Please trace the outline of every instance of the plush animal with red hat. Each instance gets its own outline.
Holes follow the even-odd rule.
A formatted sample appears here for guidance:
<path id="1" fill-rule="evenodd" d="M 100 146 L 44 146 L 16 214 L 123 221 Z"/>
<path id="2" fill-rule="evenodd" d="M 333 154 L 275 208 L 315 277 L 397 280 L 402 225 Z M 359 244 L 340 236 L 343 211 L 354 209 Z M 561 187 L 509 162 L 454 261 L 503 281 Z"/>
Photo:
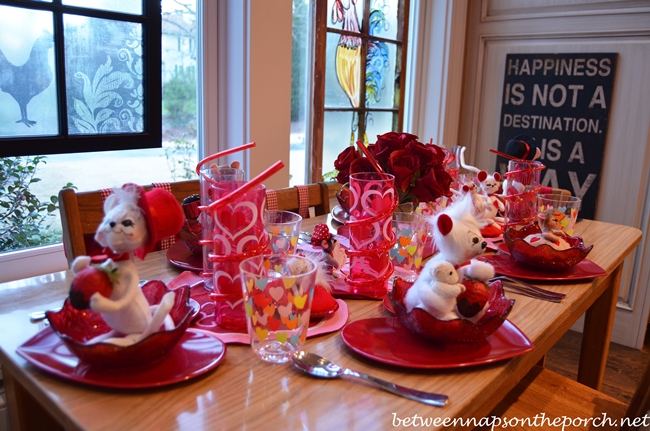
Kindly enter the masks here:
<path id="1" fill-rule="evenodd" d="M 431 274 L 440 261 L 446 261 L 452 264 L 457 271 L 460 282 L 467 288 L 457 296 L 457 305 L 458 311 L 462 316 L 473 319 L 478 319 L 483 315 L 488 296 L 487 281 L 495 275 L 494 268 L 491 264 L 475 259 L 485 251 L 487 244 L 480 232 L 483 225 L 473 214 L 473 205 L 470 195 L 466 196 L 454 202 L 439 214 L 430 218 L 429 223 L 433 228 L 434 241 L 439 252 L 428 261 L 413 285 L 406 294 L 404 301 L 407 311 L 417 308 L 435 307 L 435 304 L 426 304 L 427 298 L 419 296 L 417 291 L 426 291 L 435 281 Z M 425 286 L 419 287 L 420 283 Z"/>
<path id="2" fill-rule="evenodd" d="M 83 281 L 87 276 L 83 276 L 91 265 L 91 256 L 79 256 L 73 262 L 71 269 L 77 275 L 73 281 L 70 296 L 71 304 L 74 297 L 82 296 L 89 299 L 88 304 L 91 309 L 101 314 L 105 321 L 114 330 L 90 342 L 102 341 L 122 345 L 134 344 L 159 329 L 164 322 L 166 328 L 172 328 L 174 324 L 168 314 L 174 303 L 174 293 L 170 292 L 165 295 L 159 305 L 151 307 L 139 286 L 139 279 L 134 256 L 142 259 L 155 248 L 156 243 L 163 238 L 176 235 L 181 229 L 183 221 L 183 213 L 179 204 L 171 193 L 159 188 L 154 188 L 147 192 L 141 187 L 134 184 L 126 184 L 108 197 L 104 203 L 104 217 L 95 234 L 95 240 L 103 247 L 108 260 L 101 264 L 101 268 L 112 275 L 109 279 L 112 286 L 111 290 L 93 291 L 106 283 L 95 283 Z"/>

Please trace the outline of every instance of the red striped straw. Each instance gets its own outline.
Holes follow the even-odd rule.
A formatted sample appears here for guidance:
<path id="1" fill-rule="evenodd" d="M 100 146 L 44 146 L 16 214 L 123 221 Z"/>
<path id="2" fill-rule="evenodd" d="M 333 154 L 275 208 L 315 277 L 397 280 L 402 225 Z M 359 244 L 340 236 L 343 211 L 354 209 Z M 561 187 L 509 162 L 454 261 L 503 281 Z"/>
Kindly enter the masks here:
<path id="1" fill-rule="evenodd" d="M 384 173 L 383 169 L 379 166 L 374 158 L 368 149 L 361 140 L 356 141 L 356 143 L 361 151 L 369 161 L 375 170 L 379 173 Z"/>

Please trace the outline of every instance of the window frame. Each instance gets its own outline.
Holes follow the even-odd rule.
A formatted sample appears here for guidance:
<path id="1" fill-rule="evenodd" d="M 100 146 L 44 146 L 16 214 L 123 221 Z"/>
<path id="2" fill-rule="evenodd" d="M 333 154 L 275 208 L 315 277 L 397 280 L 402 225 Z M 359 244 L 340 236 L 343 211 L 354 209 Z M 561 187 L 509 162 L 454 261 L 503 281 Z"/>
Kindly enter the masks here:
<path id="1" fill-rule="evenodd" d="M 52 83 L 56 85 L 59 132 L 56 136 L 30 137 L 0 137 L 0 157 L 10 157 L 133 149 L 158 148 L 162 147 L 162 106 L 160 102 L 162 95 L 161 59 L 161 35 L 162 17 L 160 0 L 143 0 L 143 15 L 136 15 L 72 6 L 63 5 L 60 0 L 54 0 L 50 3 L 20 0 L 2 0 L 1 5 L 53 12 L 54 48 L 56 79 Z M 143 29 L 142 36 L 143 60 L 143 133 L 93 134 L 70 135 L 67 127 L 68 117 L 65 75 L 64 52 L 63 17 L 67 13 L 76 14 L 96 18 L 133 22 L 141 24 Z"/>
<path id="2" fill-rule="evenodd" d="M 402 131 L 404 126 L 404 114 L 406 105 L 405 94 L 407 75 L 409 71 L 407 67 L 410 8 L 410 0 L 398 0 L 399 12 L 397 20 L 401 25 L 397 32 L 397 36 L 395 40 L 368 35 L 371 0 L 356 0 L 364 2 L 363 15 L 360 33 L 349 32 L 341 29 L 328 28 L 329 13 L 328 8 L 328 0 L 317 0 L 315 14 L 315 32 L 314 55 L 315 56 L 313 77 L 314 83 L 311 143 L 311 157 L 310 176 L 311 182 L 321 182 L 323 177 L 323 166 L 324 121 L 325 111 L 340 112 L 359 112 L 359 127 L 357 131 L 357 136 L 363 136 L 365 132 L 365 113 L 370 112 L 390 112 L 397 113 L 397 131 Z M 327 33 L 349 35 L 362 38 L 362 58 L 366 59 L 367 40 L 372 39 L 393 44 L 401 48 L 399 85 L 400 91 L 400 102 L 398 108 L 367 108 L 366 103 L 366 96 L 365 91 L 360 91 L 359 107 L 329 108 L 325 107 L 325 85 Z M 361 66 L 360 77 L 361 84 L 366 82 L 366 68 Z"/>

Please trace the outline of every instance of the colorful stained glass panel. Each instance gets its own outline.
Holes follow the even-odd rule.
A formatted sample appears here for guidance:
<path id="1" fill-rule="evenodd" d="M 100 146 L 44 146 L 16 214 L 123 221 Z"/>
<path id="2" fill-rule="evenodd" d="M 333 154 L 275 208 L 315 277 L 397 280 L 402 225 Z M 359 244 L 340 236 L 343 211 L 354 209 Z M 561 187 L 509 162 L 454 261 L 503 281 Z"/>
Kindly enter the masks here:
<path id="1" fill-rule="evenodd" d="M 396 73 L 396 67 L 397 63 L 396 54 L 397 50 L 395 44 L 382 42 L 375 40 L 370 40 L 368 46 L 368 50 L 366 62 L 366 106 L 376 108 L 393 108 L 400 101 L 395 101 L 396 87 L 398 85 Z"/>
<path id="2" fill-rule="evenodd" d="M 397 130 L 397 113 L 376 111 L 371 111 L 366 113 L 366 136 L 369 143 L 373 143 L 376 142 L 377 136 L 393 130 Z"/>
<path id="3" fill-rule="evenodd" d="M 369 33 L 370 35 L 387 39 L 397 40 L 398 28 L 398 20 L 397 22 L 398 12 L 399 0 L 372 0 L 370 8 L 369 29 Z"/>
<path id="4" fill-rule="evenodd" d="M 328 28 L 332 28 L 356 32 L 360 32 L 362 28 L 364 0 L 328 0 L 327 4 L 328 22 Z"/>
<path id="5" fill-rule="evenodd" d="M 327 38 L 325 84 L 325 108 L 340 108 L 359 107 L 361 81 L 360 77 L 362 62 L 360 54 L 362 52 L 360 47 L 353 49 L 339 44 L 340 39 L 340 35 L 333 33 L 328 33 Z"/>
<path id="6" fill-rule="evenodd" d="M 353 112 L 325 111 L 324 117 L 322 173 L 326 173 L 334 170 L 334 163 L 339 153 L 352 143 L 357 140 L 356 132 L 356 125 L 354 125 L 355 131 L 352 132 L 354 116 Z"/>

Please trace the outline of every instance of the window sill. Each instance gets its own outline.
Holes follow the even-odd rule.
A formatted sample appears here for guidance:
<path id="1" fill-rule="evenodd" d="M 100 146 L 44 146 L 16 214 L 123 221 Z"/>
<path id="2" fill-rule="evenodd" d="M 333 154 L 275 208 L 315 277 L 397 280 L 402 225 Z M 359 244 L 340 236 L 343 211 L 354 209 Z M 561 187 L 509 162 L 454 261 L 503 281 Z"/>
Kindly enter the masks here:
<path id="1" fill-rule="evenodd" d="M 67 260 L 65 256 L 62 243 L 0 254 L 0 283 L 68 269 L 67 268 Z"/>

